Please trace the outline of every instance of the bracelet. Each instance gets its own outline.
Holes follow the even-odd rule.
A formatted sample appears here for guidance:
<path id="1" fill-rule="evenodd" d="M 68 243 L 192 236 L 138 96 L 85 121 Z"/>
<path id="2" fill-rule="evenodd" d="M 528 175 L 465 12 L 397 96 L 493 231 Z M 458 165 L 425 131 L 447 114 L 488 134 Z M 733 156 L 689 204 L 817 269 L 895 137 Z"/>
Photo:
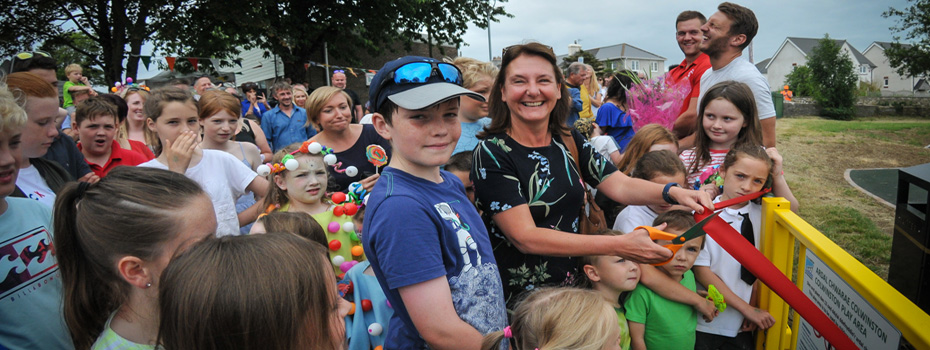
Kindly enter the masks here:
<path id="1" fill-rule="evenodd" d="M 662 196 L 666 203 L 673 205 L 677 205 L 680 203 L 670 197 L 669 192 L 670 188 L 674 186 L 679 186 L 679 184 L 674 182 L 665 185 L 664 190 L 663 188 Z"/>

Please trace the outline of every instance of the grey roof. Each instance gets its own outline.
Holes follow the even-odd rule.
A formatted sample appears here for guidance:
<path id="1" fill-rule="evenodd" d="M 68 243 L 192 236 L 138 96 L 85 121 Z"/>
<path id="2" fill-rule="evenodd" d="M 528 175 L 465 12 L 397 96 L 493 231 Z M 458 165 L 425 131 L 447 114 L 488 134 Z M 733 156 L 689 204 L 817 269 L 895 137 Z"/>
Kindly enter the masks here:
<path id="1" fill-rule="evenodd" d="M 771 58 L 767 58 L 755 64 L 755 65 L 760 72 L 764 74 L 768 72 L 767 71 L 766 67 L 771 60 Z"/>
<path id="2" fill-rule="evenodd" d="M 884 42 L 876 41 L 872 43 L 875 44 L 879 46 L 884 50 L 886 50 L 891 47 L 892 42 Z M 902 45 L 906 48 L 911 46 L 910 44 L 904 43 L 899 43 Z"/>
<path id="3" fill-rule="evenodd" d="M 599 61 L 622 59 L 636 59 L 659 60 L 666 60 L 666 58 L 652 53 L 629 44 L 625 43 L 620 44 L 583 50 L 594 55 Z M 568 55 L 559 55 L 557 58 L 559 62 Z"/>
<path id="4" fill-rule="evenodd" d="M 787 40 L 791 41 L 797 48 L 801 50 L 807 57 L 817 45 L 818 46 L 820 39 L 808 38 L 788 37 Z M 857 62 L 868 64 L 873 68 L 878 67 L 869 60 L 850 44 L 849 44 L 852 54 Z M 847 41 L 845 40 L 834 39 L 834 41 L 838 46 L 842 46 Z"/>

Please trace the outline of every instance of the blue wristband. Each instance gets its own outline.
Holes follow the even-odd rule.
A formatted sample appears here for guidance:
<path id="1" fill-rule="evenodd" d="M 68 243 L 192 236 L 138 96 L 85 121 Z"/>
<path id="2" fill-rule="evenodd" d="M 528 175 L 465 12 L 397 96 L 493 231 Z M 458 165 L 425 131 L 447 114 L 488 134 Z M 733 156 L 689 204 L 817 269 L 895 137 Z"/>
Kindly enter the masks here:
<path id="1" fill-rule="evenodd" d="M 679 184 L 674 182 L 665 185 L 664 190 L 663 188 L 662 196 L 666 203 L 674 205 L 678 205 L 680 203 L 675 200 L 669 196 L 669 191 L 671 187 L 675 186 L 679 186 Z"/>

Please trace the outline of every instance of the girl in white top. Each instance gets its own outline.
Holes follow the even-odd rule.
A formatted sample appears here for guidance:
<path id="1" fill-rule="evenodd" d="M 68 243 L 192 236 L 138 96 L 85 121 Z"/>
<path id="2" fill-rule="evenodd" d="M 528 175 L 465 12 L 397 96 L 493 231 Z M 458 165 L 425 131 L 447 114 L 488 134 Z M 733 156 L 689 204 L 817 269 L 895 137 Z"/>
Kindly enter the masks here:
<path id="1" fill-rule="evenodd" d="M 268 182 L 229 153 L 215 150 L 205 150 L 200 146 L 198 108 L 190 92 L 175 88 L 164 88 L 154 91 L 145 104 L 148 128 L 158 134 L 160 144 L 156 150 L 156 158 L 139 166 L 166 169 L 184 174 L 199 184 L 210 197 L 214 207 L 218 226 L 216 232 L 216 236 L 234 235 L 239 234 L 240 221 L 235 208 L 235 201 L 247 191 L 251 192 L 260 197 L 264 197 L 268 189 Z"/>
<path id="2" fill-rule="evenodd" d="M 232 155 L 249 168 L 254 171 L 261 165 L 261 152 L 258 146 L 252 143 L 235 141 L 234 138 L 241 125 L 241 104 L 237 98 L 224 91 L 214 90 L 204 92 L 198 102 L 200 123 L 203 133 L 202 148 L 223 151 Z M 261 205 L 255 202 L 261 202 L 261 198 L 256 199 L 253 193 L 247 192 L 236 200 L 236 210 L 240 227 L 239 234 L 248 234 L 251 227 L 251 223 L 255 221 L 261 210 Z"/>
<path id="3" fill-rule="evenodd" d="M 695 262 L 693 269 L 697 281 L 703 286 L 714 285 L 723 295 L 729 307 L 710 323 L 703 320 L 698 321 L 697 330 L 699 334 L 696 341 L 701 342 L 701 333 L 733 338 L 742 330 L 766 329 L 774 325 L 774 318 L 767 312 L 757 308 L 758 280 L 750 283 L 741 271 L 741 265 L 710 236 L 707 236 L 705 246 Z M 723 201 L 758 192 L 770 183 L 776 196 L 784 197 L 790 201 L 792 210 L 797 210 L 797 202 L 784 180 L 781 167 L 782 160 L 773 147 L 765 151 L 760 145 L 741 145 L 731 149 L 720 168 L 720 175 L 724 181 L 722 194 L 716 198 L 715 202 Z M 761 206 L 756 200 L 736 204 L 722 209 L 719 216 L 726 221 L 739 233 L 746 224 L 744 220 L 749 220 L 753 233 L 753 243 L 757 248 L 761 248 L 760 228 L 762 224 L 761 215 Z"/>

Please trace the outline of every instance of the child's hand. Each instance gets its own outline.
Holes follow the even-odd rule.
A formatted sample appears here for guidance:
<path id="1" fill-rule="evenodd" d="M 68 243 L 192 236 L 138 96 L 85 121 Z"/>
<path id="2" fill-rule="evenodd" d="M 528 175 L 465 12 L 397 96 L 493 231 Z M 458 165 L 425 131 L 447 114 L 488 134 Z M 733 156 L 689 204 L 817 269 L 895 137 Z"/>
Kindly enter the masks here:
<path id="1" fill-rule="evenodd" d="M 783 158 L 774 147 L 766 148 L 766 152 L 773 161 L 774 165 L 771 173 L 775 176 L 779 176 L 783 174 Z"/>
<path id="2" fill-rule="evenodd" d="M 700 191 L 708 193 L 708 194 L 711 198 L 715 198 L 719 195 L 720 195 L 719 191 L 719 187 L 714 183 L 709 183 L 711 184 L 705 184 L 700 187 Z"/>
<path id="3" fill-rule="evenodd" d="M 380 174 L 375 174 L 361 180 L 360 183 L 365 190 L 367 191 L 371 191 L 377 180 L 380 178 Z"/>
<path id="4" fill-rule="evenodd" d="M 773 326 L 775 322 L 774 317 L 770 315 L 767 311 L 753 307 L 748 313 L 744 314 L 745 319 L 740 331 L 749 330 L 749 331 L 757 329 L 767 329 Z"/>
<path id="5" fill-rule="evenodd" d="M 707 322 L 711 322 L 715 317 L 719 315 L 719 312 L 712 300 L 704 299 L 701 303 L 693 306 L 698 312 L 702 314 L 703 319 Z M 702 297 L 706 298 L 708 294 L 706 290 L 701 290 L 697 292 Z"/>
<path id="6" fill-rule="evenodd" d="M 194 152 L 199 143 L 199 136 L 194 132 L 189 130 L 181 133 L 173 143 L 166 139 L 163 142 L 165 149 L 169 170 L 184 174 L 189 166 Z"/>

